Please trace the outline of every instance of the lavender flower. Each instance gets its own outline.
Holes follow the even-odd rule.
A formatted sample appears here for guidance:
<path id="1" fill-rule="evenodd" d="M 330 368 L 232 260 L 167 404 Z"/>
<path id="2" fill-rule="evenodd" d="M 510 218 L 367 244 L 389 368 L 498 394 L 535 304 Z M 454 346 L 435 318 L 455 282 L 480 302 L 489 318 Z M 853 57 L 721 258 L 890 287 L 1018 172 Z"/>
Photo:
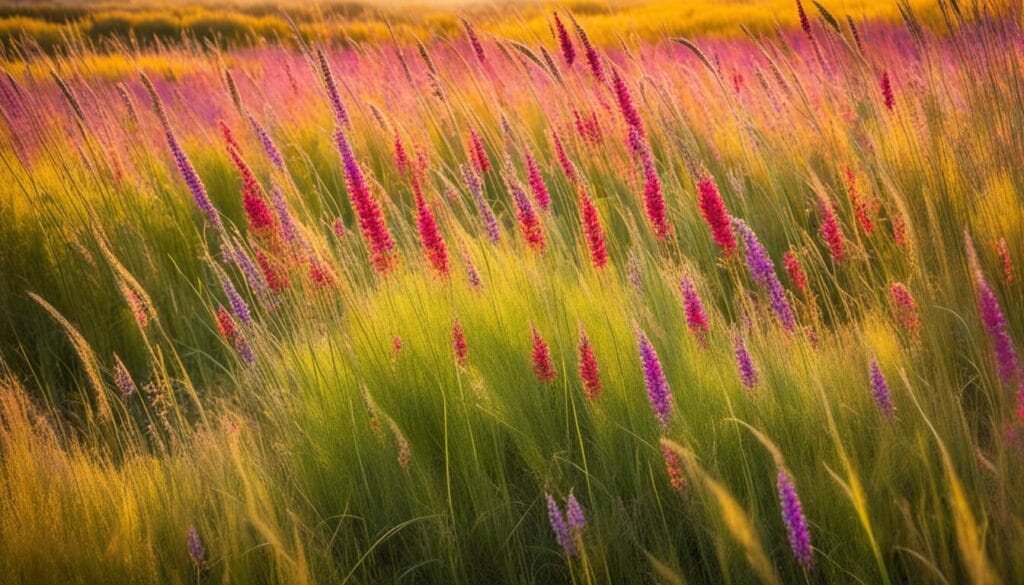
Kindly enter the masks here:
<path id="1" fill-rule="evenodd" d="M 575 542 L 572 538 L 568 527 L 562 513 L 553 497 L 549 493 L 546 495 L 549 520 L 557 541 L 567 554 L 574 555 L 577 553 Z"/>
<path id="2" fill-rule="evenodd" d="M 784 470 L 779 470 L 777 478 L 777 485 L 783 521 L 784 521 L 793 553 L 800 565 L 808 570 L 812 565 L 812 553 L 810 535 L 801 505 L 792 480 L 788 473 Z"/>
<path id="3" fill-rule="evenodd" d="M 500 227 L 491 207 L 483 196 L 481 180 L 479 176 L 475 173 L 473 169 L 466 165 L 462 165 L 462 170 L 464 178 L 480 214 L 483 220 L 488 237 L 494 245 L 500 240 Z"/>
<path id="4" fill-rule="evenodd" d="M 295 227 L 295 223 L 283 194 L 279 186 L 275 182 L 271 189 L 271 194 L 272 202 L 279 220 L 281 232 L 285 239 L 291 242 L 295 242 L 298 238 L 298 234 Z"/>
<path id="5" fill-rule="evenodd" d="M 786 331 L 791 332 L 795 329 L 795 317 L 791 307 L 785 295 L 785 291 L 776 274 L 774 265 L 766 250 L 761 244 L 754 233 L 745 222 L 737 218 L 733 218 L 733 225 L 744 242 L 746 250 L 748 269 L 755 282 L 768 291 L 770 305 Z"/>
<path id="6" fill-rule="evenodd" d="M 348 112 L 341 99 L 336 82 L 326 55 L 320 47 L 317 47 L 317 54 L 322 78 L 329 97 L 335 118 L 339 126 L 348 127 L 350 123 Z"/>
<path id="7" fill-rule="evenodd" d="M 211 224 L 218 230 L 223 230 L 223 224 L 216 209 L 213 205 L 201 180 L 187 156 L 182 149 L 170 125 L 162 103 L 151 81 L 143 73 L 142 80 L 150 94 L 154 109 L 162 125 L 167 143 L 180 173 L 194 199 L 197 206 L 207 217 Z"/>
<path id="8" fill-rule="evenodd" d="M 734 350 L 741 381 L 746 388 L 752 388 L 758 384 L 759 378 L 759 373 L 751 358 L 741 334 L 737 331 L 734 336 Z"/>
<path id="9" fill-rule="evenodd" d="M 870 377 L 873 397 L 878 407 L 886 418 L 891 419 L 893 415 L 894 409 L 891 400 L 889 385 L 882 372 L 876 360 L 872 359 L 870 366 Z"/>
<path id="10" fill-rule="evenodd" d="M 236 241 L 233 247 L 233 258 L 236 264 L 242 272 L 248 285 L 252 291 L 258 294 L 263 294 L 266 290 L 267 284 L 262 274 L 257 268 L 248 254 L 242 246 Z"/>
<path id="11" fill-rule="evenodd" d="M 640 358 L 642 362 L 648 396 L 658 421 L 663 428 L 667 428 L 670 418 L 672 406 L 671 401 L 671 390 L 665 377 L 661 363 L 652 345 L 643 331 L 638 330 L 637 334 Z"/>
<path id="12" fill-rule="evenodd" d="M 248 118 L 256 133 L 266 154 L 275 167 L 281 171 L 285 170 L 283 158 L 281 154 L 266 129 L 256 120 L 254 116 L 250 113 Z"/>
<path id="13" fill-rule="evenodd" d="M 205 560 L 205 549 L 202 541 L 194 524 L 189 527 L 187 539 L 187 543 L 189 554 L 196 566 L 201 568 L 204 564 Z"/>
<path id="14" fill-rule="evenodd" d="M 570 493 L 566 501 L 566 515 L 569 527 L 576 531 L 580 531 L 586 526 L 586 519 L 583 511 L 579 503 L 572 492 Z"/>
<path id="15" fill-rule="evenodd" d="M 976 270 L 977 302 L 980 316 L 995 353 L 999 377 L 1006 385 L 1012 385 L 1020 370 L 1019 362 L 1014 343 L 1010 335 L 1005 317 L 1000 307 L 998 299 L 988 283 L 980 272 Z"/>
<path id="16" fill-rule="evenodd" d="M 239 356 L 248 366 L 255 362 L 255 357 L 251 347 L 242 332 L 237 331 L 234 340 L 235 348 Z"/>
<path id="17" fill-rule="evenodd" d="M 252 319 L 250 311 L 247 305 L 238 292 L 231 280 L 221 273 L 221 284 L 234 314 L 242 323 L 248 325 L 252 323 Z"/>

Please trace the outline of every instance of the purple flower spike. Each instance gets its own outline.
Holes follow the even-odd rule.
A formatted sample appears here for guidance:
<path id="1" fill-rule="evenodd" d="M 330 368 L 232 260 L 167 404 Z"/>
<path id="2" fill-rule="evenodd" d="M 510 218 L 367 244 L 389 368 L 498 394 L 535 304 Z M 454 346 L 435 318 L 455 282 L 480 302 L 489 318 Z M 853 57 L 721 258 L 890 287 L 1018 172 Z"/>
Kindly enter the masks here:
<path id="1" fill-rule="evenodd" d="M 572 538 L 564 517 L 555 500 L 551 495 L 546 495 L 549 520 L 557 541 L 567 554 L 572 555 L 576 555 L 576 548 L 574 540 Z"/>
<path id="2" fill-rule="evenodd" d="M 754 387 L 758 384 L 759 378 L 759 373 L 751 358 L 741 334 L 737 332 L 734 337 L 734 351 L 741 380 L 744 386 L 749 389 Z"/>
<path id="3" fill-rule="evenodd" d="M 1014 343 L 1010 335 L 1005 317 L 1000 307 L 998 299 L 988 283 L 982 275 L 976 274 L 978 310 L 984 327 L 992 345 L 996 360 L 999 377 L 1006 385 L 1012 385 L 1019 373 L 1020 366 Z"/>
<path id="4" fill-rule="evenodd" d="M 638 338 L 639 353 L 641 358 L 649 400 L 662 428 L 667 428 L 670 419 L 672 407 L 671 400 L 671 390 L 665 377 L 661 363 L 653 347 L 645 334 L 638 330 L 637 334 Z"/>
<path id="5" fill-rule="evenodd" d="M 784 470 L 779 470 L 777 478 L 777 487 L 783 520 L 785 524 L 792 550 L 799 564 L 807 570 L 813 565 L 811 542 L 810 535 L 802 508 L 792 480 L 788 473 Z"/>
<path id="6" fill-rule="evenodd" d="M 568 521 L 569 527 L 577 531 L 581 531 L 586 526 L 586 519 L 582 508 L 572 492 L 570 493 L 566 501 L 566 516 Z"/>
<path id="7" fill-rule="evenodd" d="M 744 221 L 734 218 L 733 225 L 743 241 L 746 249 L 746 257 L 749 271 L 754 281 L 768 291 L 770 305 L 785 330 L 791 333 L 795 328 L 795 317 L 782 285 L 777 276 L 773 262 L 767 252 L 754 233 Z"/>
<path id="8" fill-rule="evenodd" d="M 205 550 L 202 541 L 194 524 L 189 527 L 187 539 L 187 545 L 190 556 L 197 567 L 202 567 L 205 561 Z"/>
<path id="9" fill-rule="evenodd" d="M 878 407 L 882 413 L 887 419 L 891 419 L 894 412 L 894 408 L 892 404 L 889 386 L 876 360 L 872 359 L 870 366 L 870 377 L 873 397 Z"/>

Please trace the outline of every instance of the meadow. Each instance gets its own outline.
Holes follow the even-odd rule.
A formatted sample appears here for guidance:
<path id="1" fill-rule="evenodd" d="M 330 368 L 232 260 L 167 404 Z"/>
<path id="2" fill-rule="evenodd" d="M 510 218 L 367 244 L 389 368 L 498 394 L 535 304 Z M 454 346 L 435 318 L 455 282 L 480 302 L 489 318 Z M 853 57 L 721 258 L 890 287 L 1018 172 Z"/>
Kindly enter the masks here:
<path id="1" fill-rule="evenodd" d="M 895 19 L 848 14 L 825 3 L 787 4 L 785 16 L 732 34 L 682 36 L 631 20 L 554 7 L 513 25 L 449 11 L 455 28 L 332 42 L 286 25 L 282 38 L 219 45 L 194 37 L 150 44 L 66 36 L 52 48 L 23 36 L 4 45 L 0 95 L 0 583 L 1015 583 L 1024 581 L 1024 321 L 1024 174 L 1024 36 L 1019 15 L 946 0 L 925 8 L 901 2 Z"/>

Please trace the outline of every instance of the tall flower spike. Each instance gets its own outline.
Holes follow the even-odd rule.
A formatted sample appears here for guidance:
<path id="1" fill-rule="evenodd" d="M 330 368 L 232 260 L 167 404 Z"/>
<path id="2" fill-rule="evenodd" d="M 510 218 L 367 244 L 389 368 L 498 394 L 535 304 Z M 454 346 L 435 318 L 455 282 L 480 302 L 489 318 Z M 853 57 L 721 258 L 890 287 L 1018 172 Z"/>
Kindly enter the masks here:
<path id="1" fill-rule="evenodd" d="M 754 281 L 767 290 L 771 307 L 785 330 L 791 332 L 795 329 L 795 316 L 775 271 L 774 265 L 766 250 L 761 244 L 754 233 L 744 221 L 734 217 L 733 224 L 744 243 L 749 271 Z"/>
<path id="2" fill-rule="evenodd" d="M 497 244 L 500 239 L 501 232 L 499 224 L 490 205 L 483 195 L 483 187 L 480 178 L 470 166 L 466 165 L 461 165 L 462 173 L 468 188 L 483 222 L 488 238 L 492 244 Z"/>
<path id="3" fill-rule="evenodd" d="M 671 390 L 665 377 L 661 363 L 652 345 L 644 332 L 638 329 L 637 333 L 639 353 L 643 369 L 648 397 L 655 415 L 663 429 L 667 429 L 670 419 L 672 410 L 671 395 Z"/>
<path id="4" fill-rule="evenodd" d="M 348 112 L 341 98 L 334 75 L 332 71 L 327 57 L 322 48 L 318 47 L 316 49 L 318 61 L 323 82 L 329 98 L 336 122 L 341 127 L 347 127 L 351 126 Z"/>
<path id="5" fill-rule="evenodd" d="M 786 528 L 791 548 L 795 557 L 800 565 L 806 569 L 812 567 L 813 561 L 810 535 L 801 504 L 791 477 L 786 470 L 779 470 L 777 477 L 777 487 L 780 503 L 782 517 Z"/>
<path id="6" fill-rule="evenodd" d="M 356 214 L 361 231 L 371 253 L 371 261 L 377 272 L 383 275 L 389 272 L 394 266 L 394 243 L 384 219 L 383 212 L 378 202 L 373 196 L 351 148 L 349 141 L 342 130 L 338 130 L 335 135 L 335 141 L 342 160 L 350 199 Z"/>
<path id="7" fill-rule="evenodd" d="M 592 263 L 596 269 L 603 269 L 608 264 L 608 255 L 605 241 L 605 237 L 598 212 L 596 207 L 582 185 L 579 189 L 581 222 Z"/>
<path id="8" fill-rule="evenodd" d="M 893 418 L 894 408 L 891 401 L 891 397 L 889 385 L 882 372 L 877 360 L 872 359 L 870 365 L 870 379 L 873 399 L 881 412 L 887 419 Z"/>
<path id="9" fill-rule="evenodd" d="M 280 151 L 267 131 L 256 119 L 250 112 L 248 118 L 268 158 L 277 169 L 281 171 L 285 171 L 284 161 Z"/>
<path id="10" fill-rule="evenodd" d="M 516 204 L 517 216 L 522 234 L 529 248 L 535 252 L 542 252 L 545 247 L 545 236 L 543 227 L 538 216 L 529 200 L 516 179 L 509 177 L 507 183 Z"/>
<path id="11" fill-rule="evenodd" d="M 606 77 L 603 65 L 599 55 L 583 28 L 576 21 L 570 13 L 570 19 L 571 19 L 584 49 L 585 56 L 592 75 L 598 82 L 602 84 L 606 83 Z"/>
<path id="12" fill-rule="evenodd" d="M 548 516 L 551 527 L 557 542 L 567 554 L 574 556 L 577 552 L 575 543 L 572 538 L 564 517 L 555 500 L 549 493 L 546 496 Z"/>
<path id="13" fill-rule="evenodd" d="M 121 392 L 123 398 L 127 398 L 136 392 L 137 387 L 126 367 L 118 355 L 114 353 L 114 378 L 115 384 Z"/>
<path id="14" fill-rule="evenodd" d="M 714 240 L 726 257 L 731 256 L 737 246 L 730 223 L 731 219 L 726 207 L 713 178 L 709 175 L 705 175 L 698 181 L 699 206 L 703 217 L 711 230 Z"/>
<path id="15" fill-rule="evenodd" d="M 920 327 L 920 316 L 917 304 L 913 296 L 904 284 L 897 282 L 890 284 L 890 297 L 892 302 L 893 312 L 896 319 L 904 329 L 915 336 Z"/>
<path id="16" fill-rule="evenodd" d="M 697 338 L 698 342 L 701 347 L 707 347 L 709 330 L 709 325 L 707 316 L 701 299 L 692 281 L 689 277 L 684 275 L 681 279 L 680 283 L 681 291 L 683 297 L 685 313 L 688 327 L 693 335 Z"/>
<path id="17" fill-rule="evenodd" d="M 650 149 L 644 145 L 641 154 L 645 181 L 643 201 L 646 214 L 657 239 L 666 240 L 673 232 L 672 226 L 668 223 L 665 200 L 660 179 L 658 175 Z M 631 127 L 631 135 L 635 135 L 639 131 Z"/>
<path id="18" fill-rule="evenodd" d="M 548 345 L 539 332 L 533 325 L 531 325 L 532 347 L 532 359 L 534 370 L 539 380 L 544 383 L 549 383 L 555 380 L 557 376 L 557 372 L 554 368 L 550 356 L 550 350 Z"/>
<path id="19" fill-rule="evenodd" d="M 593 400 L 598 398 L 602 389 L 598 365 L 590 341 L 582 327 L 579 332 L 580 338 L 578 349 L 579 370 L 579 374 L 583 387 L 585 393 L 588 399 Z"/>
<path id="20" fill-rule="evenodd" d="M 417 193 L 415 198 L 417 210 L 417 225 L 424 253 L 432 268 L 440 275 L 445 277 L 449 276 L 449 259 L 447 248 L 438 228 L 435 216 L 422 195 Z"/>
<path id="21" fill-rule="evenodd" d="M 884 71 L 881 76 L 880 81 L 880 86 L 883 98 L 883 103 L 888 111 L 893 111 L 895 104 L 895 99 L 892 84 L 888 72 Z"/>
<path id="22" fill-rule="evenodd" d="M 586 525 L 586 519 L 583 510 L 574 494 L 571 491 L 566 500 L 566 517 L 570 528 L 578 532 L 582 530 Z"/>
<path id="23" fill-rule="evenodd" d="M 845 240 L 838 219 L 830 202 L 823 198 L 819 200 L 819 208 L 822 218 L 822 222 L 820 228 L 820 234 L 829 248 L 832 259 L 838 264 L 842 263 L 845 259 Z"/>
<path id="24" fill-rule="evenodd" d="M 467 19 L 460 17 L 460 19 L 477 59 L 481 63 L 485 63 L 485 54 L 479 38 L 472 24 Z"/>
<path id="25" fill-rule="evenodd" d="M 187 546 L 189 554 L 191 558 L 197 567 L 202 568 L 205 562 L 205 548 L 194 524 L 189 527 L 187 535 Z"/>
<path id="26" fill-rule="evenodd" d="M 527 167 L 528 183 L 535 200 L 542 210 L 547 211 L 550 209 L 551 203 L 550 195 L 546 186 L 539 168 L 531 153 L 528 150 L 525 154 L 526 163 Z"/>
<path id="27" fill-rule="evenodd" d="M 737 331 L 734 334 L 734 352 L 741 381 L 746 388 L 750 389 L 756 386 L 759 381 L 759 373 L 755 365 L 752 360 L 741 333 Z"/>
<path id="28" fill-rule="evenodd" d="M 216 323 L 218 331 L 223 338 L 228 341 L 232 341 L 236 334 L 236 330 L 234 321 L 229 312 L 223 306 L 219 306 L 216 315 Z"/>
<path id="29" fill-rule="evenodd" d="M 478 173 L 483 174 L 490 170 L 492 166 L 480 137 L 474 128 L 470 127 L 467 148 L 470 160 L 474 168 Z"/>
<path id="30" fill-rule="evenodd" d="M 621 114 L 629 127 L 635 128 L 641 137 L 646 137 L 644 126 L 641 118 L 636 108 L 631 94 L 627 85 L 617 69 L 613 68 L 613 88 Z"/>
<path id="31" fill-rule="evenodd" d="M 162 103 L 152 83 L 145 74 L 139 74 L 150 95 L 154 109 L 160 121 L 169 147 L 179 172 L 186 184 L 197 206 L 206 216 L 211 225 L 219 231 L 223 229 L 223 224 L 218 213 L 209 198 L 206 189 L 192 164 L 182 149 L 171 127 Z"/>
<path id="32" fill-rule="evenodd" d="M 798 291 L 806 297 L 809 292 L 809 288 L 806 275 L 800 263 L 795 254 L 792 250 L 787 250 L 783 256 L 783 261 L 787 274 L 793 285 Z"/>
<path id="33" fill-rule="evenodd" d="M 229 303 L 236 318 L 245 325 L 252 324 L 252 318 L 248 306 L 237 291 L 231 280 L 221 272 L 220 277 L 223 290 L 228 299 Z"/>
<path id="34" fill-rule="evenodd" d="M 976 270 L 977 303 L 980 316 L 995 355 L 997 370 L 1000 378 L 1006 385 L 1013 385 L 1021 374 L 1019 361 L 1014 343 L 1010 335 L 1007 322 L 994 292 L 979 270 Z"/>
<path id="35" fill-rule="evenodd" d="M 559 17 L 557 12 L 553 13 L 555 27 L 560 47 L 566 64 L 571 67 L 576 59 L 576 52 L 570 36 L 567 30 Z"/>
<path id="36" fill-rule="evenodd" d="M 475 289 L 479 289 L 483 286 L 478 272 L 470 256 L 466 250 L 462 250 L 462 257 L 467 275 L 467 279 L 470 285 Z"/>

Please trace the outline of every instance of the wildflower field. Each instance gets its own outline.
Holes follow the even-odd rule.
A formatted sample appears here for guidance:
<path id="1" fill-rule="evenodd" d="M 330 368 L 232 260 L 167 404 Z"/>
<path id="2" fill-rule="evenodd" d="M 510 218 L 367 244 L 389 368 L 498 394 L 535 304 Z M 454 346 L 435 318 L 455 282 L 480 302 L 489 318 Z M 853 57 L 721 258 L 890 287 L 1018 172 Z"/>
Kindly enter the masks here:
<path id="1" fill-rule="evenodd" d="M 90 41 L 70 35 L 51 47 L 25 36 L 3 44 L 0 91 L 0 583 L 1019 583 L 1024 581 L 1024 201 L 1024 33 L 1018 11 L 949 0 L 895 4 L 895 18 L 872 19 L 823 2 L 787 3 L 774 26 L 740 27 L 734 36 L 637 34 L 626 14 L 599 22 L 557 5 L 516 28 L 448 10 L 456 28 L 335 43 L 307 36 L 293 20 L 282 38 L 226 46 L 186 35 L 175 42 Z"/>

